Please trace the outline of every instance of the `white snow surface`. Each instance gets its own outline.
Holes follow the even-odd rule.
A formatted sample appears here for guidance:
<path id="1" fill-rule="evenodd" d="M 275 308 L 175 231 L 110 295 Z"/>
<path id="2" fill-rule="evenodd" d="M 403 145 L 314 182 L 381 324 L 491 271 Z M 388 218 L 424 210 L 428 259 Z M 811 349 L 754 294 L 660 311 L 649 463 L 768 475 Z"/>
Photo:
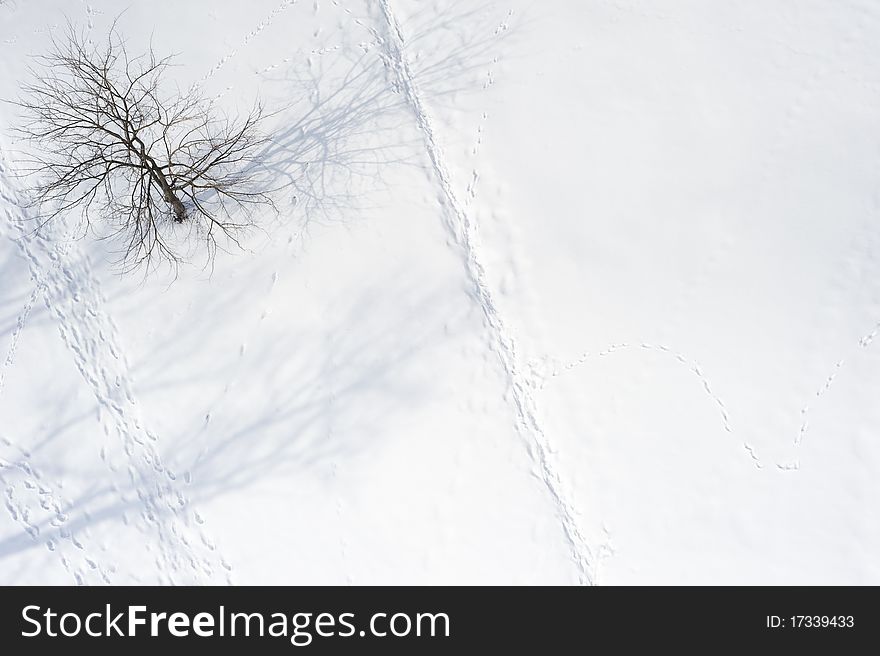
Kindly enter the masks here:
<path id="1" fill-rule="evenodd" d="M 261 99 L 273 113 L 268 127 L 285 187 L 241 252 L 219 253 L 212 270 L 185 265 L 178 276 L 120 276 L 112 243 L 77 236 L 75 216 L 35 233 L 25 205 L 14 105 L 0 106 L 0 584 L 238 583 L 243 584 L 879 584 L 880 578 L 880 132 L 880 6 L 868 0 L 715 1 L 219 0 L 3 0 L 0 4 L 0 97 L 14 99 L 29 62 L 68 21 L 102 40 L 115 17 L 131 48 L 178 54 L 170 81 L 184 89 L 195 84 L 232 114 Z"/>

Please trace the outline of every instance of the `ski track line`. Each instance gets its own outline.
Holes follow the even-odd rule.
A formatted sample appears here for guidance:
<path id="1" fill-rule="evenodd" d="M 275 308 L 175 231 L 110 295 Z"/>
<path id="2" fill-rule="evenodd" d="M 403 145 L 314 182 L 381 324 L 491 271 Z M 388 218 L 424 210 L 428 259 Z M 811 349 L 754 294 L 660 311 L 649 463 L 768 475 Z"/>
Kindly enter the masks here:
<path id="1" fill-rule="evenodd" d="M 143 507 L 142 520 L 156 533 L 159 549 L 156 563 L 160 581 L 171 583 L 212 581 L 225 570 L 227 581 L 231 569 L 202 530 L 192 526 L 204 522 L 174 485 L 175 474 L 163 466 L 154 446 L 156 435 L 143 426 L 128 376 L 129 366 L 118 340 L 115 323 L 101 309 L 106 302 L 85 258 L 62 258 L 58 247 L 52 248 L 45 236 L 28 234 L 23 227 L 26 220 L 17 191 L 6 180 L 4 164 L 0 160 L 0 195 L 7 205 L 2 219 L 20 235 L 15 242 L 30 267 L 32 277 L 41 283 L 47 308 L 58 323 L 62 339 L 73 355 L 77 368 L 99 402 L 99 415 L 105 436 L 115 433 L 119 438 L 127 460 L 130 481 Z M 116 470 L 105 448 L 101 448 L 101 457 L 112 471 Z"/>
<path id="2" fill-rule="evenodd" d="M 557 508 L 565 535 L 578 571 L 580 584 L 594 584 L 595 576 L 592 551 L 578 525 L 577 514 L 563 483 L 552 455 L 554 451 L 541 425 L 534 397 L 535 381 L 523 371 L 517 352 L 517 346 L 495 304 L 492 292 L 488 284 L 480 247 L 478 230 L 455 193 L 444 155 L 435 135 L 431 118 L 423 102 L 405 54 L 405 40 L 389 0 L 379 0 L 388 33 L 386 41 L 386 64 L 395 73 L 399 89 L 412 107 L 419 128 L 423 135 L 428 155 L 446 201 L 451 211 L 444 212 L 446 227 L 463 254 L 475 301 L 478 303 L 490 330 L 490 341 L 499 358 L 508 378 L 520 432 L 530 441 L 530 455 L 540 469 L 540 477 L 546 486 Z"/>
<path id="3" fill-rule="evenodd" d="M 12 518 L 35 543 L 43 541 L 45 547 L 59 558 L 63 567 L 72 577 L 76 585 L 97 584 L 112 584 L 111 576 L 116 567 L 103 565 L 100 559 L 94 555 L 95 550 L 82 543 L 91 541 L 86 528 L 80 538 L 73 529 L 68 526 L 69 514 L 64 510 L 72 505 L 56 494 L 46 482 L 40 473 L 30 462 L 30 453 L 13 444 L 9 439 L 0 436 L 0 445 L 18 452 L 13 460 L 0 455 L 0 482 L 4 489 L 4 507 Z M 23 489 L 22 496 L 30 498 L 30 503 L 19 499 L 14 482 L 6 481 L 4 471 L 16 473 L 23 477 L 19 484 Z M 40 524 L 50 527 L 52 535 L 44 538 L 41 534 Z M 31 521 L 32 511 L 41 516 L 41 522 Z"/>

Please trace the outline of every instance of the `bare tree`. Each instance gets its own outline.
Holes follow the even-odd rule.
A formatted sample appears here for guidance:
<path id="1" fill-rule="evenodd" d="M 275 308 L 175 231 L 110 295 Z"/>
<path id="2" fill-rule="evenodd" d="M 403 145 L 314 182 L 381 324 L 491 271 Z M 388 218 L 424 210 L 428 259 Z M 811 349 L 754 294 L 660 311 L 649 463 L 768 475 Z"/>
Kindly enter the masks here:
<path id="1" fill-rule="evenodd" d="M 221 113 L 197 89 L 168 91 L 162 83 L 172 57 L 159 58 L 152 52 L 129 58 L 126 45 L 114 26 L 105 42 L 95 46 L 69 26 L 63 37 L 54 39 L 50 53 L 37 59 L 31 70 L 32 80 L 23 85 L 19 105 L 26 118 L 17 131 L 34 144 L 36 154 L 27 171 L 35 175 L 32 198 L 44 223 L 79 208 L 87 228 L 100 218 L 103 233 L 122 239 L 122 264 L 126 269 L 156 262 L 155 258 L 177 264 L 191 255 L 194 237 L 204 242 L 209 259 L 224 242 L 239 244 L 240 232 L 253 225 L 253 209 L 273 202 L 260 183 L 257 156 L 267 140 L 258 133 L 263 113 L 259 104 L 244 118 L 232 120 Z"/>

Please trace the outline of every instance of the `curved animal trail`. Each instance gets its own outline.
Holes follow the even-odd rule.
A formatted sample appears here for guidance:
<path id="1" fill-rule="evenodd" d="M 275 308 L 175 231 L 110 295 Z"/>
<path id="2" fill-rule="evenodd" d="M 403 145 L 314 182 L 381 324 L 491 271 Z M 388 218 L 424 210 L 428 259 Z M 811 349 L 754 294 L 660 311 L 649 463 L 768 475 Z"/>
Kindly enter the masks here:
<path id="1" fill-rule="evenodd" d="M 730 420 L 730 415 L 723 401 L 714 391 L 708 379 L 697 362 L 666 346 L 643 343 L 637 344 L 617 343 L 595 353 L 585 352 L 577 359 L 561 365 L 557 364 L 547 376 L 552 379 L 579 366 L 594 357 L 603 357 L 619 351 L 641 349 L 661 352 L 672 357 L 678 362 L 690 370 L 701 382 L 705 392 L 719 408 L 724 429 L 729 433 L 734 433 Z M 842 359 L 837 361 L 830 372 L 813 395 L 816 400 L 820 399 L 829 391 L 847 361 Z M 800 447 L 809 429 L 809 415 L 812 407 L 808 404 L 803 406 L 800 412 L 801 424 L 793 442 L 795 450 Z M 860 338 L 857 345 L 857 349 L 867 349 L 880 333 L 880 321 L 871 330 Z M 743 441 L 743 448 L 758 469 L 763 469 L 764 463 L 750 443 Z M 779 471 L 796 471 L 800 469 L 800 463 L 796 458 L 786 462 L 780 462 L 775 465 Z"/>
<path id="2" fill-rule="evenodd" d="M 535 400 L 535 382 L 520 361 L 515 338 L 508 328 L 496 305 L 487 278 L 478 229 L 454 190 L 446 160 L 435 133 L 432 120 L 423 101 L 405 53 L 405 40 L 389 0 L 380 0 L 387 35 L 383 57 L 396 78 L 396 85 L 410 105 L 425 142 L 427 153 L 449 211 L 445 212 L 445 224 L 455 243 L 462 252 L 474 299 L 478 303 L 489 329 L 491 346 L 498 356 L 508 379 L 519 430 L 530 443 L 530 454 L 539 469 L 539 476 L 547 488 L 555 505 L 582 584 L 592 584 L 595 580 L 595 565 L 593 553 L 579 525 L 578 515 L 560 475 L 555 461 L 554 450 L 542 426 Z"/>
<path id="3" fill-rule="evenodd" d="M 143 524 L 154 539 L 158 548 L 157 562 L 159 581 L 163 583 L 200 583 L 228 580 L 230 568 L 200 527 L 188 502 L 175 485 L 176 475 L 164 466 L 156 449 L 157 436 L 144 426 L 128 373 L 129 366 L 112 320 L 104 311 L 105 300 L 85 258 L 73 249 L 67 256 L 51 236 L 51 230 L 29 234 L 24 227 L 27 221 L 17 190 L 9 182 L 2 152 L 0 152 L 0 193 L 5 201 L 1 219 L 19 236 L 15 241 L 43 295 L 51 316 L 56 319 L 62 339 L 72 354 L 77 368 L 98 402 L 100 423 L 105 436 L 119 438 L 106 444 L 101 453 L 102 460 L 115 472 L 114 457 L 125 462 L 132 492 L 137 498 Z M 127 506 L 126 492 L 120 491 L 121 501 Z"/>
<path id="4" fill-rule="evenodd" d="M 645 342 L 636 344 L 622 343 L 613 344 L 602 350 L 595 353 L 585 352 L 575 360 L 553 370 L 549 375 L 554 378 L 583 364 L 588 360 L 594 357 L 605 357 L 616 352 L 631 350 L 640 350 L 657 352 L 672 358 L 681 365 L 687 368 L 699 380 L 704 391 L 718 408 L 721 417 L 724 430 L 729 433 L 733 432 L 728 411 L 723 401 L 714 391 L 709 381 L 699 364 L 694 360 L 675 350 L 664 345 L 658 345 Z M 750 447 L 746 446 L 746 450 L 754 454 Z"/>

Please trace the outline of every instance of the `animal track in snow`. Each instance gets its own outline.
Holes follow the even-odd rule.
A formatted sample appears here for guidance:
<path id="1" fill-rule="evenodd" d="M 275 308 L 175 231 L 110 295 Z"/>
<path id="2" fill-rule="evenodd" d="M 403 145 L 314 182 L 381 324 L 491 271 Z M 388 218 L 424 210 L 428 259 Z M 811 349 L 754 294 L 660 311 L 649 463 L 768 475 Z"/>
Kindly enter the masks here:
<path id="1" fill-rule="evenodd" d="M 10 344 L 7 350 L 6 356 L 0 366 L 0 398 L 2 398 L 7 373 L 14 362 L 16 350 L 20 336 L 30 316 L 32 310 L 37 301 L 44 291 L 41 285 L 37 285 L 31 293 L 18 317 L 10 339 Z"/>
<path id="2" fill-rule="evenodd" d="M 516 341 L 499 311 L 488 283 L 478 228 L 454 190 L 448 166 L 434 129 L 433 122 L 426 108 L 408 62 L 404 37 L 389 0 L 380 0 L 387 35 L 384 58 L 388 67 L 396 77 L 395 87 L 402 93 L 410 105 L 425 142 L 427 153 L 447 207 L 445 213 L 446 225 L 453 243 L 462 253 L 474 300 L 478 303 L 489 329 L 491 344 L 501 363 L 510 384 L 511 399 L 516 412 L 518 428 L 530 444 L 530 453 L 540 472 L 540 476 L 555 504 L 582 584 L 592 584 L 594 580 L 594 555 L 579 525 L 578 514 L 570 500 L 570 494 L 564 485 L 555 462 L 554 451 L 543 428 L 536 405 L 531 382 L 519 358 Z"/>
<path id="3" fill-rule="evenodd" d="M 22 202 L 16 200 L 18 192 L 9 182 L 3 157 L 0 152 L 0 190 L 5 201 L 1 219 L 19 236 L 14 240 L 29 266 L 32 278 L 37 282 L 51 316 L 56 319 L 62 339 L 72 354 L 77 368 L 97 400 L 99 417 L 105 436 L 116 435 L 119 439 L 114 443 L 126 461 L 131 484 L 141 505 L 144 524 L 155 533 L 159 550 L 160 577 L 166 582 L 202 582 L 212 580 L 220 569 L 213 564 L 218 558 L 214 552 L 201 552 L 194 546 L 198 531 L 192 528 L 192 512 L 187 503 L 174 488 L 174 474 L 163 465 L 155 447 L 157 436 L 144 426 L 128 373 L 130 369 L 124 350 L 119 343 L 115 323 L 103 312 L 104 298 L 84 256 L 73 256 L 59 241 L 42 232 L 28 233 L 24 227 L 27 221 Z M 100 454 L 112 471 L 116 466 L 108 443 Z"/>
<path id="4" fill-rule="evenodd" d="M 594 353 L 585 352 L 576 359 L 565 364 L 554 366 L 548 377 L 555 378 L 563 373 L 573 370 L 594 357 L 606 357 L 616 352 L 637 350 L 657 352 L 673 359 L 682 366 L 688 369 L 699 381 L 705 393 L 718 408 L 724 430 L 728 433 L 733 433 L 727 408 L 721 397 L 715 393 L 711 384 L 698 363 L 679 352 L 667 346 L 642 342 L 637 344 L 623 343 L 612 344 L 604 349 Z M 743 442 L 744 450 L 758 469 L 762 469 L 764 465 L 753 447 L 748 442 Z"/>
<path id="5" fill-rule="evenodd" d="M 706 393 L 718 407 L 721 414 L 722 424 L 726 432 L 733 433 L 728 410 L 722 399 L 717 395 L 699 365 L 682 354 L 666 346 L 643 343 L 639 344 L 619 343 L 610 346 L 593 354 L 586 352 L 575 360 L 562 365 L 555 365 L 548 377 L 554 378 L 581 365 L 593 357 L 603 357 L 621 350 L 640 348 L 646 350 L 658 351 L 671 356 L 682 365 L 686 367 L 699 378 Z M 831 371 L 814 393 L 814 399 L 820 399 L 828 392 L 845 364 L 845 360 L 841 359 L 837 361 Z M 793 442 L 795 450 L 800 446 L 809 429 L 808 417 L 811 410 L 811 405 L 804 405 L 800 412 L 801 424 Z M 880 333 L 880 321 L 872 329 L 858 340 L 857 348 L 866 350 Z M 758 469 L 763 469 L 764 465 L 751 443 L 743 442 L 743 448 Z M 776 463 L 778 471 L 796 471 L 800 469 L 800 460 L 794 459 L 789 461 Z"/>
<path id="6" fill-rule="evenodd" d="M 85 530 L 81 536 L 70 524 L 67 510 L 70 506 L 68 501 L 60 497 L 45 480 L 41 474 L 30 462 L 30 454 L 18 447 L 8 438 L 0 436 L 0 483 L 4 490 L 4 507 L 11 517 L 18 523 L 33 542 L 43 542 L 46 549 L 55 554 L 77 585 L 92 583 L 112 583 L 111 576 L 116 567 L 101 565 L 101 559 L 94 555 L 95 549 L 86 546 L 90 539 Z"/>
<path id="7" fill-rule="evenodd" d="M 845 364 L 845 360 L 841 359 L 836 362 L 833 368 L 827 376 L 822 384 L 814 394 L 814 398 L 817 400 L 823 397 L 831 388 L 836 378 Z M 809 414 L 812 407 L 808 404 L 801 409 L 801 416 L 802 420 L 800 428 L 794 442 L 795 447 L 799 447 L 803 441 L 809 429 Z M 857 344 L 857 349 L 867 349 L 871 344 L 880 332 L 880 321 L 871 330 L 860 338 Z M 797 469 L 797 466 L 791 467 L 782 467 L 786 469 Z M 794 465 L 799 465 L 796 460 Z"/>
<path id="8" fill-rule="evenodd" d="M 241 48 L 246 46 L 274 21 L 278 16 L 292 6 L 296 4 L 298 0 L 284 0 L 277 7 L 252 30 L 244 37 L 240 46 L 226 53 L 198 82 L 196 86 L 201 86 L 205 82 L 211 78 L 228 63 L 231 59 L 235 57 Z"/>

